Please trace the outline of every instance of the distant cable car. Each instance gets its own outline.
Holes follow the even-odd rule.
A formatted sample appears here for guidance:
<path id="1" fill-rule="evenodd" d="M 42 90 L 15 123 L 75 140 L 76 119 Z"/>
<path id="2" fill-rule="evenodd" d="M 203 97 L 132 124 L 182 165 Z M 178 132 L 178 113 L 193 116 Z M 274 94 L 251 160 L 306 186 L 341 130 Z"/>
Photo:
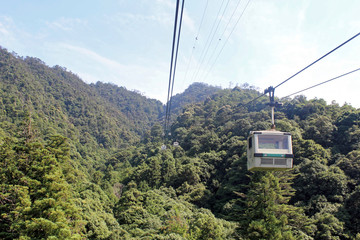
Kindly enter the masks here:
<path id="1" fill-rule="evenodd" d="M 291 134 L 287 132 L 283 132 L 272 130 L 268 130 L 266 131 L 251 131 L 248 138 L 247 155 L 248 160 L 247 165 L 248 170 L 256 171 L 257 170 L 285 170 L 293 168 L 293 160 L 292 141 Z"/>

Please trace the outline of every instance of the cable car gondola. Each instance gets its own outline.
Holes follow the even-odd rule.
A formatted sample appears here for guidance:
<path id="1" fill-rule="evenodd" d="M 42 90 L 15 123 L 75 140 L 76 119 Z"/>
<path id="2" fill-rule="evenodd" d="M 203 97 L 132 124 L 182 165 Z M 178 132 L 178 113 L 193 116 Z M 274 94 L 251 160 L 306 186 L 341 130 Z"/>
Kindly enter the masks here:
<path id="1" fill-rule="evenodd" d="M 248 170 L 256 171 L 257 170 L 285 170 L 293 168 L 293 158 L 292 145 L 291 134 L 287 132 L 283 132 L 272 130 L 267 130 L 265 131 L 251 131 L 248 139 L 247 156 L 248 160 L 247 165 Z"/>
<path id="2" fill-rule="evenodd" d="M 291 134 L 287 132 L 275 131 L 274 110 L 275 106 L 279 106 L 282 105 L 274 101 L 274 87 L 270 87 L 266 89 L 264 94 L 269 93 L 270 97 L 270 104 L 272 111 L 271 113 L 272 117 L 272 126 L 271 130 L 257 131 L 251 131 L 248 138 L 247 151 L 247 166 L 248 170 L 256 171 L 259 170 L 285 170 L 293 168 L 293 160 L 292 141 Z"/>

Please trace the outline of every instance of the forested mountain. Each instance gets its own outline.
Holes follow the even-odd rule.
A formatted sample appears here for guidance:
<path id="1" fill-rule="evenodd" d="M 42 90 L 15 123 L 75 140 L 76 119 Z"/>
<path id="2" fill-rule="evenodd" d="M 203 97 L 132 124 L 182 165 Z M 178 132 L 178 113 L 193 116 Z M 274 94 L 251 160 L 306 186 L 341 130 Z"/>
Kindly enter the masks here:
<path id="1" fill-rule="evenodd" d="M 320 99 L 308 100 L 302 96 L 284 100 L 282 107 L 275 110 L 277 130 L 290 132 L 293 137 L 294 169 L 287 171 L 249 172 L 246 168 L 246 139 L 250 130 L 264 130 L 270 128 L 270 113 L 265 96 L 250 105 L 241 105 L 261 94 L 245 85 L 231 89 L 220 89 L 200 84 L 193 85 L 184 93 L 173 97 L 174 119 L 171 129 L 171 139 L 165 142 L 161 125 L 162 103 L 148 99 L 135 92 L 110 84 L 98 83 L 89 85 L 67 70 L 58 66 L 48 67 L 41 60 L 29 57 L 23 58 L 0 49 L 0 239 L 360 239 L 360 111 L 348 105 L 328 104 Z M 167 145 L 166 150 L 160 150 L 163 144 Z M 175 140 L 180 146 L 172 145 Z"/>
<path id="2" fill-rule="evenodd" d="M 172 119 L 175 120 L 177 115 L 181 113 L 184 107 L 188 105 L 193 104 L 204 101 L 206 98 L 212 95 L 221 89 L 220 87 L 216 87 L 203 83 L 196 82 L 192 84 L 182 93 L 177 94 L 171 98 L 171 109 Z"/>
<path id="3" fill-rule="evenodd" d="M 148 99 L 139 93 L 134 92 L 130 92 L 123 87 L 119 87 L 113 84 L 97 82 L 98 83 L 89 85 L 94 88 L 100 95 L 102 97 L 112 104 L 118 109 L 133 123 L 141 130 L 143 130 L 138 133 L 143 134 L 157 121 L 158 121 L 161 115 L 164 111 L 164 105 L 160 101 L 152 99 Z"/>

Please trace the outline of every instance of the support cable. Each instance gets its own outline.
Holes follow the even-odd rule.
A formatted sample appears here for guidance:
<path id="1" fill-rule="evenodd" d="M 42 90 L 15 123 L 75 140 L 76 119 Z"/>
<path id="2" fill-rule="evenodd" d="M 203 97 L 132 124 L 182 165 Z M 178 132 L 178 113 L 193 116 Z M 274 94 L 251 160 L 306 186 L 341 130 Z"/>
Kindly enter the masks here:
<path id="1" fill-rule="evenodd" d="M 346 44 L 360 35 L 360 32 L 354 36 L 349 39 L 341 44 L 335 48 L 318 59 L 310 64 L 293 75 L 276 86 L 273 88 L 276 88 L 280 86 L 294 77 L 308 68 L 324 58 L 329 55 L 333 52 L 340 48 Z"/>
<path id="2" fill-rule="evenodd" d="M 180 40 L 180 36 L 182 24 L 182 19 L 183 15 L 184 5 L 185 0 L 182 1 L 182 6 L 180 15 L 179 26 L 177 37 L 177 42 L 175 58 L 174 65 L 174 69 L 172 79 L 171 93 L 169 103 L 168 118 L 167 122 L 168 121 L 167 125 L 169 126 L 171 118 L 171 106 L 172 100 L 173 90 L 175 79 L 176 68 L 177 62 L 178 53 Z"/>
<path id="3" fill-rule="evenodd" d="M 352 71 L 348 72 L 338 76 L 325 81 L 312 86 L 299 91 L 293 93 L 282 98 L 287 98 L 294 95 L 305 91 L 319 86 L 329 82 L 340 78 L 355 72 L 360 70 L 360 68 L 356 69 Z"/>
<path id="4" fill-rule="evenodd" d="M 282 82 L 273 88 L 275 89 L 288 81 L 308 68 L 324 58 L 343 46 L 360 35 L 360 32 L 355 35 L 341 44 L 318 59 L 296 73 Z M 287 96 L 285 97 L 288 97 L 298 93 L 315 87 L 326 83 L 344 76 L 359 70 L 360 69 L 357 69 L 339 76 L 321 83 L 308 88 L 302 90 Z M 265 95 L 267 94 L 266 89 L 265 92 L 257 97 L 244 104 L 239 104 L 238 107 L 249 105 L 249 104 L 254 102 Z"/>
<path id="5" fill-rule="evenodd" d="M 218 47 L 226 32 L 230 24 L 231 23 L 234 16 L 241 2 L 241 0 L 238 0 L 237 4 L 232 13 L 231 16 L 228 21 L 222 33 L 218 39 L 218 40 L 215 47 L 210 56 L 206 64 L 204 64 L 205 68 L 206 68 L 207 64 L 208 66 L 210 62 L 214 55 L 217 51 Z M 205 72 L 205 75 L 207 75 L 207 72 Z M 204 76 L 204 74 L 202 75 Z M 202 78 L 204 79 L 206 78 Z"/>
<path id="6" fill-rule="evenodd" d="M 171 57 L 170 68 L 169 79 L 168 92 L 166 106 L 165 120 L 164 124 L 164 128 L 165 136 L 167 133 L 167 121 L 169 110 L 169 106 L 170 94 L 172 79 L 172 74 L 173 66 L 174 56 L 176 41 L 176 33 L 178 18 L 178 12 L 179 8 L 180 0 L 177 0 L 176 8 L 175 13 L 174 27 L 173 36 L 172 50 Z"/>
<path id="7" fill-rule="evenodd" d="M 220 15 L 221 10 L 225 1 L 226 0 L 222 0 L 222 2 L 214 22 L 211 28 L 211 30 L 204 46 L 204 48 L 200 56 L 200 59 L 204 59 L 203 58 L 203 56 L 206 51 L 206 48 L 209 42 L 210 38 L 212 34 L 218 19 Z M 198 74 L 199 68 L 200 70 L 202 60 L 200 60 L 198 63 L 194 73 L 192 77 L 192 83 L 196 78 Z"/>
<path id="8" fill-rule="evenodd" d="M 227 38 L 224 43 L 222 47 L 219 52 L 210 68 L 206 74 L 204 78 L 205 80 L 210 72 L 211 72 L 219 57 L 226 45 L 229 39 L 230 38 L 243 15 L 249 4 L 251 0 L 248 0 L 248 1 L 242 12 L 238 18 L 235 24 Z"/>
<path id="9" fill-rule="evenodd" d="M 197 40 L 198 42 L 200 32 L 202 25 L 203 21 L 208 5 L 209 0 L 207 0 L 203 14 L 201 20 L 199 28 L 196 36 L 194 40 L 193 48 L 192 49 L 191 54 L 186 70 L 184 78 L 184 81 L 186 81 L 187 75 L 189 70 L 190 64 L 191 63 L 193 54 L 196 47 L 196 45 L 195 47 Z"/>
<path id="10" fill-rule="evenodd" d="M 201 60 L 200 61 L 199 68 L 196 75 L 194 81 L 197 78 L 201 68 L 200 68 L 203 64 L 211 46 L 217 32 L 221 22 L 228 7 L 230 0 L 228 0 L 222 13 L 221 17 L 218 22 L 216 26 L 215 31 L 214 31 L 210 41 L 206 48 L 205 52 Z M 216 50 L 215 48 L 214 52 Z"/>
<path id="11" fill-rule="evenodd" d="M 311 89 L 327 83 L 340 78 L 348 75 L 355 72 L 360 71 L 360 68 L 358 68 L 356 69 L 351 71 L 340 75 L 336 77 L 330 79 L 323 82 L 319 83 L 307 88 L 301 90 L 288 95 L 284 97 L 281 98 L 284 99 L 294 95 Z M 239 104 L 238 107 L 246 106 L 254 102 L 260 98 L 264 96 L 268 93 L 268 89 L 266 89 L 263 94 L 262 94 L 255 98 L 244 104 Z"/>
<path id="12" fill-rule="evenodd" d="M 288 95 L 284 97 L 281 98 L 284 99 L 297 94 L 311 89 L 322 85 L 335 80 L 346 76 L 350 74 L 354 73 L 358 71 L 360 71 L 360 68 L 358 68 L 356 69 L 351 71 L 340 75 L 338 76 L 325 81 L 314 85 L 298 91 Z M 267 89 L 266 89 L 263 94 L 262 94 L 255 98 L 244 104 L 239 104 L 238 107 L 245 106 L 250 104 L 254 102 L 260 98 L 264 96 L 268 93 Z"/>
<path id="13" fill-rule="evenodd" d="M 266 93 L 264 93 L 255 98 L 251 100 L 244 104 L 239 104 L 238 107 L 245 106 L 246 106 L 254 102 L 260 98 L 266 95 Z"/>

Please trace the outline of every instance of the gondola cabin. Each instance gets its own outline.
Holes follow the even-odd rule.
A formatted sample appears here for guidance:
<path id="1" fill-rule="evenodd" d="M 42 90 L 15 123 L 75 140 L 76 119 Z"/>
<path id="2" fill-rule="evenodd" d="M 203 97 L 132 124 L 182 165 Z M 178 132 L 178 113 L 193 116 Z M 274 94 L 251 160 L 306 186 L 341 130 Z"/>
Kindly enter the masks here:
<path id="1" fill-rule="evenodd" d="M 276 171 L 289 169 L 293 167 L 293 161 L 292 142 L 291 133 L 283 132 L 272 130 L 266 131 L 251 131 L 248 138 L 247 155 L 247 164 L 248 170 L 254 171 L 263 170 L 276 170 Z"/>

